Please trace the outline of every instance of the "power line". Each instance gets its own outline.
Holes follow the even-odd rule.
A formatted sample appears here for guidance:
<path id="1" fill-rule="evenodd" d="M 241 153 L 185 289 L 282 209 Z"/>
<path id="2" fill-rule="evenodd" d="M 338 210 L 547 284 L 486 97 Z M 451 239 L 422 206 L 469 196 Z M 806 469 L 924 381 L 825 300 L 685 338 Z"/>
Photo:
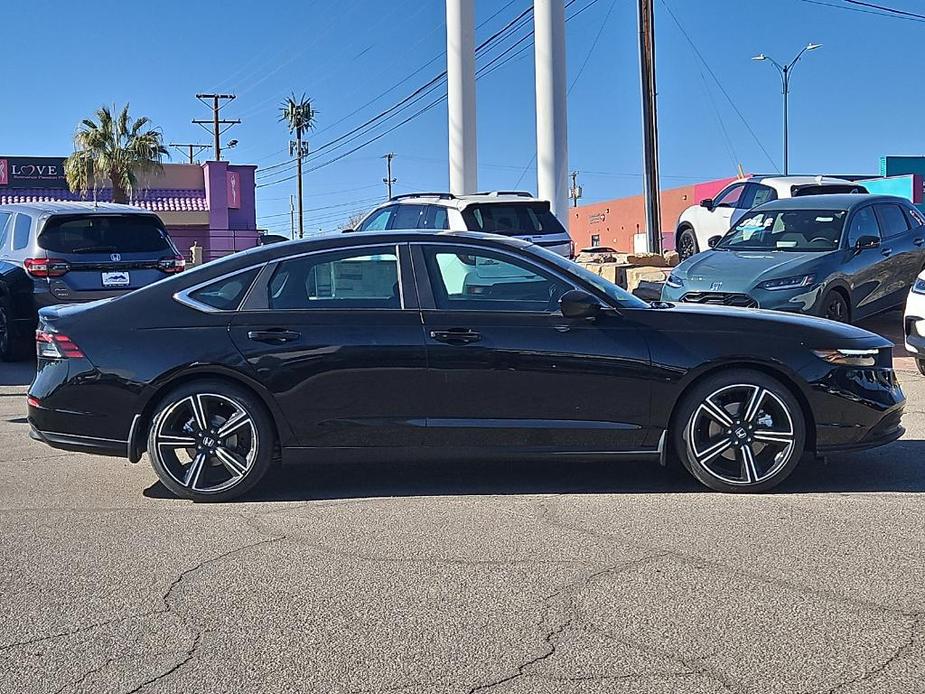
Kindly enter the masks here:
<path id="1" fill-rule="evenodd" d="M 854 7 L 841 4 L 837 4 L 834 2 L 826 2 L 822 0 L 797 0 L 806 3 L 846 11 L 868 14 L 874 16 L 889 18 L 920 23 L 925 20 L 912 17 L 904 16 L 871 9 L 864 9 L 861 7 Z"/>
<path id="2" fill-rule="evenodd" d="M 843 2 L 853 5 L 875 9 L 879 10 L 900 16 L 910 17 L 922 20 L 925 20 L 925 15 L 876 4 L 859 0 L 843 0 Z"/>

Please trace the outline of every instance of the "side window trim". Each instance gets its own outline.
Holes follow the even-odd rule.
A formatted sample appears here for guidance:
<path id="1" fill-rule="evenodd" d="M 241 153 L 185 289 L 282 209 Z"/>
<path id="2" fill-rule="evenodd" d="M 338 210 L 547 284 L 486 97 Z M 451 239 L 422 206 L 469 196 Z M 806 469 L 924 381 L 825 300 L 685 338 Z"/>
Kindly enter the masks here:
<path id="1" fill-rule="evenodd" d="M 202 282 L 177 292 L 173 294 L 173 299 L 179 303 L 204 313 L 222 313 L 231 314 L 243 310 L 243 306 L 248 302 L 256 284 L 265 273 L 267 268 L 271 263 L 252 265 Z M 194 292 L 211 285 L 251 271 L 260 267 L 260 271 L 256 274 L 238 307 L 233 309 L 223 309 L 214 307 L 195 300 L 191 296 Z"/>
<path id="2" fill-rule="evenodd" d="M 513 262 L 526 265 L 535 270 L 538 275 L 551 277 L 572 289 L 588 290 L 576 284 L 574 280 L 564 276 L 555 269 L 503 249 L 493 247 L 476 245 L 461 246 L 458 242 L 448 241 L 411 242 L 414 275 L 420 296 L 420 306 L 422 311 L 447 311 L 459 313 L 485 313 L 485 309 L 452 308 L 442 309 L 437 307 L 430 273 L 426 262 L 425 249 L 429 248 L 440 249 L 456 249 L 463 252 L 475 253 L 481 252 L 509 257 Z M 547 316 L 556 314 L 554 312 L 542 311 L 506 310 L 501 308 L 491 308 L 490 313 L 542 315 Z"/>

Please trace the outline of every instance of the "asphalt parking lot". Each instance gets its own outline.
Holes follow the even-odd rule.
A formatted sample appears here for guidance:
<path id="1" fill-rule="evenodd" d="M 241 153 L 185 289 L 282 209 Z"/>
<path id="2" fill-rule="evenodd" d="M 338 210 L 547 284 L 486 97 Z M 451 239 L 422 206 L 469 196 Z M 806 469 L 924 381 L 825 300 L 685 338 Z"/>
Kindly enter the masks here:
<path id="1" fill-rule="evenodd" d="M 0 692 L 845 692 L 924 692 L 925 676 L 925 381 L 905 359 L 897 361 L 908 398 L 905 439 L 880 449 L 804 463 L 774 495 L 734 496 L 706 492 L 685 475 L 645 463 L 398 465 L 362 464 L 278 472 L 241 503 L 197 505 L 170 498 L 148 465 L 54 451 L 28 439 L 24 400 L 30 366 L 0 365 Z"/>

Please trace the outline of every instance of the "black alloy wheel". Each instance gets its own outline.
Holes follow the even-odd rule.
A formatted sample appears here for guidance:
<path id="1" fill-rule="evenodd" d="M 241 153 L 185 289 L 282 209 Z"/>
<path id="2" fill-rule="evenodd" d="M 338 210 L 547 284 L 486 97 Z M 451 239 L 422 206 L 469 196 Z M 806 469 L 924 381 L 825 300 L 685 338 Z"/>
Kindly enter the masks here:
<path id="1" fill-rule="evenodd" d="M 274 429 L 262 403 L 248 391 L 228 383 L 201 381 L 175 390 L 159 403 L 149 431 L 147 450 L 154 469 L 162 483 L 177 496 L 197 501 L 225 501 L 243 494 L 257 484 L 270 467 L 274 445 Z"/>
<path id="2" fill-rule="evenodd" d="M 676 244 L 676 249 L 679 255 L 680 260 L 685 260 L 697 253 L 697 243 L 692 229 L 688 228 L 684 228 L 678 237 Z"/>
<path id="3" fill-rule="evenodd" d="M 832 291 L 825 295 L 822 305 L 822 317 L 838 322 L 846 323 L 850 322 L 850 310 L 847 302 L 842 294 L 837 291 Z"/>
<path id="4" fill-rule="evenodd" d="M 728 492 L 757 492 L 769 490 L 784 480 L 800 461 L 805 443 L 805 423 L 802 411 L 792 394 L 779 382 L 763 373 L 744 370 L 733 370 L 704 379 L 685 399 L 677 419 L 678 425 L 683 427 L 675 436 L 676 448 L 686 468 L 702 483 L 714 490 Z"/>

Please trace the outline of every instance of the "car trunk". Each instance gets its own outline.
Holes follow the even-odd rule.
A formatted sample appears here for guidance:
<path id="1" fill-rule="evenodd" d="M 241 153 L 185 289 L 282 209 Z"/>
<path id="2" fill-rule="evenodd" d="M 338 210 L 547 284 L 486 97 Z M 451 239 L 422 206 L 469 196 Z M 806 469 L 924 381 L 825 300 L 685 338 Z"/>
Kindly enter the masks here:
<path id="1" fill-rule="evenodd" d="M 159 220 L 152 215 L 107 215 L 95 214 L 52 217 L 46 224 L 38 238 L 38 244 L 48 261 L 47 278 L 52 292 L 62 300 L 82 300 L 121 293 L 145 286 L 165 277 L 177 268 L 178 254 Z"/>

